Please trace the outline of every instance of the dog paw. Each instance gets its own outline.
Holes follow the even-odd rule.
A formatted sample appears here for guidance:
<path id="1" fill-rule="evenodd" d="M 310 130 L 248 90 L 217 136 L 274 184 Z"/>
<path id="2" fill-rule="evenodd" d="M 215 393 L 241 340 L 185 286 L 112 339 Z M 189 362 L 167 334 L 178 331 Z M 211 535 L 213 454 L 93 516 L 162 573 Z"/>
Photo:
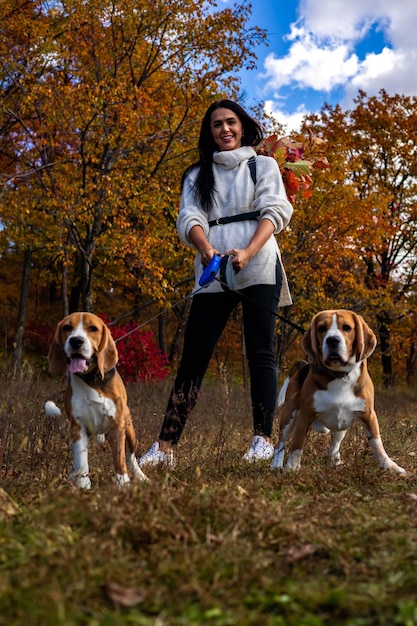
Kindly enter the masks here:
<path id="1" fill-rule="evenodd" d="M 400 475 L 407 474 L 407 471 L 403 468 L 395 463 L 393 463 L 393 464 L 389 469 L 397 474 L 402 474 Z"/>
<path id="2" fill-rule="evenodd" d="M 50 401 L 45 402 L 44 408 L 47 415 L 51 417 L 60 417 L 61 415 L 61 411 L 57 405 L 52 401 L 48 400 Z"/>
<path id="3" fill-rule="evenodd" d="M 385 459 L 380 463 L 381 467 L 385 470 L 388 470 L 397 474 L 405 474 L 408 472 L 407 471 L 396 463 L 391 459 L 389 457 Z"/>
<path id="4" fill-rule="evenodd" d="M 303 451 L 301 450 L 293 450 L 295 451 L 291 452 L 289 456 L 287 461 L 286 468 L 288 470 L 295 471 L 300 469 L 301 465 L 301 459 Z"/>
<path id="5" fill-rule="evenodd" d="M 131 454 L 127 459 L 128 467 L 132 473 L 134 477 L 134 480 L 147 481 L 149 480 L 140 467 L 136 458 L 134 454 Z"/>
<path id="6" fill-rule="evenodd" d="M 69 481 L 73 483 L 77 488 L 82 489 L 91 489 L 91 481 L 88 475 L 82 475 L 78 472 L 72 472 L 69 477 Z"/>
<path id="7" fill-rule="evenodd" d="M 283 467 L 284 459 L 284 450 L 276 449 L 274 453 L 274 454 L 270 468 L 272 470 L 280 469 Z"/>
<path id="8" fill-rule="evenodd" d="M 150 480 L 149 479 L 139 467 L 139 472 L 135 471 L 134 474 L 134 476 L 135 480 L 146 481 Z"/>
<path id="9" fill-rule="evenodd" d="M 114 481 L 117 487 L 124 487 L 130 485 L 130 480 L 128 474 L 115 474 Z"/>

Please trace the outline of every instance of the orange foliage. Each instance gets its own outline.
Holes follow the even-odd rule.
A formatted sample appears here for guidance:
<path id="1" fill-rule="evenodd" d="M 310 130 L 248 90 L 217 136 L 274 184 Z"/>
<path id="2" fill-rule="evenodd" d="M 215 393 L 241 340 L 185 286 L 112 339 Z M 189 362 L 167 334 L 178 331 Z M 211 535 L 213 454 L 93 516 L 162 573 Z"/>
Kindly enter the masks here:
<path id="1" fill-rule="evenodd" d="M 414 175 L 417 155 L 417 141 L 413 130 L 417 116 L 417 99 L 399 96 L 391 97 L 382 91 L 378 98 L 360 94 L 354 111 L 342 111 L 340 107 L 324 107 L 323 114 L 306 117 L 306 126 L 327 144 L 331 168 L 315 169 L 311 198 L 298 197 L 293 218 L 288 229 L 280 235 L 280 242 L 291 283 L 294 301 L 293 316 L 300 324 L 306 324 L 313 313 L 324 308 L 344 307 L 353 309 L 363 314 L 376 332 L 380 331 L 381 358 L 385 376 L 390 367 L 389 358 L 399 371 L 404 370 L 408 354 L 417 340 L 415 297 L 417 282 L 417 208 L 415 203 L 417 180 Z"/>
<path id="2" fill-rule="evenodd" d="M 181 174 L 196 157 L 197 138 L 202 115 L 215 97 L 238 97 L 238 68 L 254 63 L 254 46 L 266 36 L 258 28 L 247 29 L 250 7 L 245 4 L 218 10 L 213 3 L 196 0 L 116 0 L 108 5 L 100 0 L 68 0 L 65 5 L 36 0 L 22 4 L 14 0 L 0 2 L 0 83 L 0 185 L 1 252 L 18 257 L 25 248 L 31 249 L 38 290 L 55 283 L 63 301 L 77 307 L 99 307 L 114 316 L 155 298 L 163 306 L 187 292 L 193 253 L 179 243 L 175 227 Z M 354 308 L 378 325 L 381 318 L 395 340 L 396 358 L 403 360 L 416 335 L 417 303 L 417 215 L 416 140 L 417 98 L 382 94 L 371 98 L 360 92 L 352 112 L 325 105 L 321 114 L 306 117 L 304 135 L 280 138 L 274 133 L 257 150 L 276 159 L 295 210 L 290 225 L 279 238 L 294 297 L 293 317 L 303 326 L 317 309 L 338 306 Z"/>
<path id="3" fill-rule="evenodd" d="M 100 292 L 133 298 L 165 297 L 185 258 L 176 238 L 175 223 L 179 181 L 196 145 L 195 137 L 204 110 L 219 93 L 218 82 L 230 94 L 237 93 L 236 71 L 243 65 L 253 65 L 255 44 L 265 37 L 259 28 L 246 28 L 251 7 L 241 6 L 219 10 L 197 0 L 118 0 L 106 6 L 101 0 L 70 0 L 64 4 L 38 1 L 21 5 L 13 0 L 6 0 L 0 7 L 0 41 L 3 63 L 0 72 L 3 86 L 1 120 L 5 132 L 0 141 L 0 161 L 3 178 L 3 201 L 0 207 L 5 236 L 17 246 L 29 246 L 35 253 L 33 259 L 51 270 L 43 274 L 45 284 L 54 273 L 58 282 L 65 276 L 64 288 L 75 302 L 78 285 L 82 285 L 78 306 L 91 309 Z"/>

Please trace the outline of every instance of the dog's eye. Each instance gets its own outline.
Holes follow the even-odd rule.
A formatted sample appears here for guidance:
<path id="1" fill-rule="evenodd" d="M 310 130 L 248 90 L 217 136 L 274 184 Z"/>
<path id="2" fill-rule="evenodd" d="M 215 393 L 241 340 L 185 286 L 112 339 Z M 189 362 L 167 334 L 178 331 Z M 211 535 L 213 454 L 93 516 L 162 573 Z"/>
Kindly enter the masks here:
<path id="1" fill-rule="evenodd" d="M 66 324 L 63 326 L 63 330 L 64 332 L 68 332 L 72 331 L 72 326 L 70 324 Z"/>
<path id="2" fill-rule="evenodd" d="M 342 329 L 346 332 L 350 332 L 352 329 L 352 327 L 348 324 L 343 324 Z"/>
<path id="3" fill-rule="evenodd" d="M 98 329 L 95 325 L 91 325 L 88 327 L 88 331 L 91 332 L 97 332 L 98 330 Z"/>
<path id="4" fill-rule="evenodd" d="M 318 326 L 318 330 L 321 334 L 322 333 L 326 332 L 327 328 L 326 324 L 322 323 L 324 324 L 322 324 Z"/>

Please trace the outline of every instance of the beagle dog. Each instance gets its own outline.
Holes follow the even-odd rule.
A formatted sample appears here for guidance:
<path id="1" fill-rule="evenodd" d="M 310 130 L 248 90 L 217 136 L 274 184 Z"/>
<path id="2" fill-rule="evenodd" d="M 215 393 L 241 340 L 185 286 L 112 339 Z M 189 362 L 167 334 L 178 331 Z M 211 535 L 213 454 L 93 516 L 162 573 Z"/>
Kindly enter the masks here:
<path id="1" fill-rule="evenodd" d="M 100 318 L 90 312 L 77 312 L 66 316 L 58 325 L 48 354 L 49 374 L 60 375 L 67 373 L 67 385 L 65 391 L 65 409 L 70 421 L 70 437 L 74 458 L 73 470 L 69 477 L 79 488 L 91 489 L 88 460 L 88 438 L 93 435 L 99 443 L 103 443 L 106 432 L 112 452 L 116 485 L 123 486 L 130 482 L 128 468 L 135 479 L 148 480 L 139 466 L 135 454 L 138 446 L 138 442 L 127 403 L 127 395 L 125 386 L 116 368 L 118 354 L 116 346 L 109 329 Z M 48 415 L 55 416 L 60 415 L 60 410 L 51 400 L 45 403 L 45 409 Z"/>
<path id="2" fill-rule="evenodd" d="M 374 387 L 367 368 L 367 359 L 373 352 L 377 343 L 375 335 L 361 316 L 350 310 L 324 310 L 314 317 L 300 344 L 310 359 L 306 361 L 297 362 L 281 390 L 278 405 L 283 407 L 280 423 L 280 435 L 270 469 L 283 468 L 285 448 L 289 436 L 293 431 L 293 441 L 285 468 L 295 470 L 300 467 L 304 443 L 310 427 L 321 433 L 331 433 L 331 443 L 328 453 L 332 466 L 342 464 L 339 449 L 348 429 L 357 417 L 361 420 L 373 453 L 382 468 L 392 470 L 398 474 L 406 472 L 388 456 L 381 440 L 378 421 L 374 406 Z"/>

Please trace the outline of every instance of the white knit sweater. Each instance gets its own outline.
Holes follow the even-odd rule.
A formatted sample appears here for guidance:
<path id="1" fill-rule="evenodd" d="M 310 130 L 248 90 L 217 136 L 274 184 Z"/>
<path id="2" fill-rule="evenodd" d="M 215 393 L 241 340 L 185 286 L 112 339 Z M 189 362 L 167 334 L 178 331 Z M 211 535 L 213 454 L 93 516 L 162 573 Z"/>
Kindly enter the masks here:
<path id="1" fill-rule="evenodd" d="M 258 220 L 248 220 L 209 227 L 208 222 L 217 218 L 234 215 L 239 213 L 261 210 L 259 219 L 268 218 L 275 226 L 275 232 L 241 272 L 235 275 L 235 289 L 239 290 L 255 284 L 276 284 L 276 263 L 277 257 L 281 265 L 283 281 L 280 297 L 279 306 L 285 306 L 292 303 L 286 276 L 275 236 L 289 223 L 293 209 L 287 198 L 281 175 L 277 163 L 274 158 L 256 155 L 256 172 L 257 182 L 255 186 L 252 180 L 247 160 L 256 154 L 252 147 L 244 146 L 235 150 L 216 152 L 213 156 L 214 186 L 215 190 L 213 206 L 208 214 L 196 200 L 192 187 L 198 170 L 193 169 L 185 179 L 177 222 L 177 229 L 181 241 L 193 247 L 188 235 L 193 226 L 200 225 L 212 247 L 216 249 L 222 254 L 232 248 L 246 248 L 258 227 Z M 207 293 L 222 291 L 219 281 L 214 281 L 201 291 L 198 282 L 203 270 L 200 254 L 198 252 L 195 259 L 195 282 L 194 292 Z"/>

